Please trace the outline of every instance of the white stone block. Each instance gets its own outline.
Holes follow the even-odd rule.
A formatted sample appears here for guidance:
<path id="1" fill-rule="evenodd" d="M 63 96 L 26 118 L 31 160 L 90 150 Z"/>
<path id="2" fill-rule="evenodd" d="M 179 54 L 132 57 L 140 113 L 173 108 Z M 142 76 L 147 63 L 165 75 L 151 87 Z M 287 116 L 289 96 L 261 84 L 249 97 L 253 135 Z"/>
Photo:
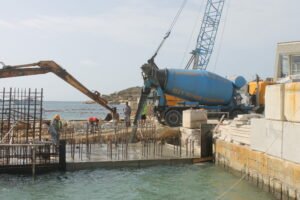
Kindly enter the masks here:
<path id="1" fill-rule="evenodd" d="M 299 146 L 300 138 L 300 123 L 286 122 L 284 122 L 283 129 L 283 145 L 282 150 L 283 148 L 283 159 L 285 159 L 293 162 L 300 163 L 300 144 Z"/>
<path id="2" fill-rule="evenodd" d="M 282 156 L 282 143 L 283 127 L 283 123 L 285 122 L 281 121 L 267 120 L 266 127 L 266 136 L 267 136 L 265 149 L 264 152 L 270 155 L 275 156 L 281 158 Z"/>
<path id="3" fill-rule="evenodd" d="M 282 141 L 283 125 L 283 121 L 270 120 L 264 119 L 252 119 L 251 122 L 251 128 L 250 145 L 252 149 L 260 151 L 270 155 L 275 156 L 281 158 L 282 156 Z"/>
<path id="4" fill-rule="evenodd" d="M 284 113 L 284 84 L 277 84 L 273 85 L 269 85 L 266 87 L 265 100 L 265 117 L 266 119 L 277 120 L 285 120 Z"/>
<path id="5" fill-rule="evenodd" d="M 284 115 L 286 119 L 287 120 L 293 122 L 300 122 L 300 83 L 298 82 L 296 83 L 291 83 L 285 84 L 285 90 L 284 109 Z"/>
<path id="6" fill-rule="evenodd" d="M 183 118 L 182 125 L 183 127 L 188 128 L 200 128 L 201 124 L 206 123 L 207 123 L 207 111 L 205 110 L 195 110 L 189 109 L 191 110 L 187 110 L 183 111 L 183 115 L 182 120 Z"/>
<path id="7" fill-rule="evenodd" d="M 251 126 L 250 141 L 250 145 L 251 149 L 259 151 L 263 151 L 265 146 L 266 134 L 266 128 L 265 123 L 266 125 L 266 119 L 259 119 L 253 118 L 255 119 L 251 119 Z"/>
<path id="8" fill-rule="evenodd" d="M 191 128 L 180 127 L 181 137 L 181 142 L 183 146 L 185 145 L 185 141 L 188 139 L 189 140 L 194 140 L 196 145 L 199 146 L 200 146 L 201 138 L 201 129 L 189 129 Z"/>

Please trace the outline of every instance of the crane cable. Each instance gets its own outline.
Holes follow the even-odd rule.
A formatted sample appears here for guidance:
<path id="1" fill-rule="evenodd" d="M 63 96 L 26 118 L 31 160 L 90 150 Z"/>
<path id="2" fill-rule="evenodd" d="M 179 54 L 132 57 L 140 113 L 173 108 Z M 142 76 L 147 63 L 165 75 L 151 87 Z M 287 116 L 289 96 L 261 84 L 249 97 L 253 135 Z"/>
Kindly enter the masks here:
<path id="1" fill-rule="evenodd" d="M 157 55 L 159 51 L 163 45 L 166 39 L 170 36 L 171 32 L 173 29 L 176 23 L 177 22 L 180 15 L 187 2 L 187 0 L 183 0 L 183 1 L 180 7 L 171 24 L 163 39 L 159 45 L 153 56 L 148 60 L 149 64 L 150 62 L 154 62 L 154 59 Z"/>
<path id="2" fill-rule="evenodd" d="M 192 31 L 190 35 L 185 49 L 182 60 L 181 61 L 179 66 L 181 67 L 182 66 L 184 62 L 188 51 L 191 45 L 191 41 L 194 36 L 195 32 L 195 30 L 200 20 L 197 20 L 202 18 L 201 16 L 202 12 L 201 12 L 203 8 L 204 4 L 204 0 L 203 0 L 201 4 L 200 5 L 200 9 L 199 7 L 200 12 L 198 12 L 198 16 L 197 14 L 196 19 L 193 26 Z"/>

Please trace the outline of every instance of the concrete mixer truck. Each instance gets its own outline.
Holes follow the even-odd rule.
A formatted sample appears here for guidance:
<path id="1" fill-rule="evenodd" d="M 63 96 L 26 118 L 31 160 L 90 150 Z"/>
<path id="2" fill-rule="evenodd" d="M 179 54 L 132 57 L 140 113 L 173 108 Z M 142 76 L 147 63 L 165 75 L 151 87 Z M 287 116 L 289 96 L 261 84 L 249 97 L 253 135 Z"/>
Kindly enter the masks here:
<path id="1" fill-rule="evenodd" d="M 182 111 L 190 108 L 199 109 L 204 109 L 211 111 L 228 112 L 231 117 L 254 110 L 258 110 L 257 105 L 246 105 L 242 103 L 242 95 L 239 90 L 248 83 L 246 81 L 241 75 L 231 80 L 222 77 L 214 73 L 204 70 L 172 69 L 159 69 L 154 62 L 149 62 L 141 67 L 143 73 L 144 85 L 138 108 L 136 117 L 134 123 L 136 123 L 140 116 L 139 115 L 150 95 L 154 101 L 154 112 L 157 118 L 160 122 L 172 127 L 175 127 L 180 125 L 182 121 Z M 181 99 L 177 104 L 172 106 L 168 105 L 168 96 L 172 96 Z"/>

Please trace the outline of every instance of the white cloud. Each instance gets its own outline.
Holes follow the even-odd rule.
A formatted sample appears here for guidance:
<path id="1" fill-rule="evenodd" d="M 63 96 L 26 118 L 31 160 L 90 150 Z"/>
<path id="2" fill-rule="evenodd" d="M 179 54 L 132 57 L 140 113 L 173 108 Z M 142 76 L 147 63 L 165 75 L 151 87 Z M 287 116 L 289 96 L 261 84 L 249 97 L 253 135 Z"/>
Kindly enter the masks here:
<path id="1" fill-rule="evenodd" d="M 50 8 L 46 11 L 28 13 L 19 7 L 16 14 L 8 14 L 0 19 L 0 29 L 2 36 L 0 40 L 3 50 L 1 56 L 6 63 L 25 63 L 43 59 L 53 59 L 63 66 L 77 78 L 89 87 L 97 86 L 99 91 L 107 93 L 135 85 L 142 84 L 142 80 L 140 76 L 139 66 L 149 58 L 161 40 L 168 28 L 182 1 L 166 0 L 155 1 L 151 0 L 128 0 L 120 1 L 120 5 L 115 6 L 107 5 L 115 1 L 101 1 L 102 8 L 97 12 L 84 2 L 77 2 L 75 6 L 86 5 L 80 12 L 74 10 L 70 11 L 69 6 L 61 3 L 60 12 Z M 274 57 L 277 42 L 299 40 L 300 15 L 298 9 L 300 5 L 300 0 L 226 0 L 222 22 L 229 5 L 229 11 L 221 48 L 219 48 L 223 21 L 220 28 L 214 52 L 208 70 L 214 69 L 218 49 L 220 49 L 216 74 L 232 76 L 233 74 L 251 76 L 259 72 L 259 75 L 272 76 Z M 201 4 L 205 5 L 206 0 L 189 0 L 170 37 L 166 42 L 157 58 L 157 63 L 161 68 L 184 67 L 180 64 L 185 51 L 186 57 L 184 64 L 189 57 L 188 53 L 194 48 L 201 21 L 197 16 L 202 16 L 204 7 L 200 8 Z M 186 47 L 195 22 L 197 23 L 190 45 Z M 9 86 L 15 86 L 17 81 L 11 81 Z M 93 69 L 81 70 L 85 67 L 93 67 Z M 1 84 L 6 84 L 6 80 L 2 80 Z M 50 86 L 55 91 L 58 87 Z M 53 0 L 53 4 L 60 2 Z M 53 100 L 56 95 L 53 91 Z M 36 6 L 32 2 L 31 7 Z"/>
<path id="2" fill-rule="evenodd" d="M 2 20 L 0 20 L 0 27 L 4 29 L 15 29 L 16 28 L 16 24 L 8 21 Z"/>
<path id="3" fill-rule="evenodd" d="M 2 24 L 6 28 L 21 30 L 25 29 L 29 29 L 33 31 L 41 31 L 44 33 L 55 34 L 86 33 L 108 38 L 116 42 L 135 45 L 144 46 L 148 44 L 152 44 L 153 35 L 157 36 L 157 44 L 164 33 L 169 27 L 174 15 L 176 14 L 177 9 L 161 8 L 155 10 L 151 4 L 145 10 L 141 10 L 141 8 L 136 5 L 132 7 L 124 6 L 115 8 L 115 9 L 98 15 L 86 16 L 60 16 L 40 15 L 33 17 L 14 21 L 12 20 L 0 21 L 0 25 Z M 175 27 L 175 28 L 179 37 L 183 34 L 187 35 L 188 33 L 186 26 L 195 23 L 192 20 L 196 14 L 196 10 L 186 10 L 184 18 L 178 20 L 183 22 Z M 149 9 L 154 9 L 150 11 Z"/>

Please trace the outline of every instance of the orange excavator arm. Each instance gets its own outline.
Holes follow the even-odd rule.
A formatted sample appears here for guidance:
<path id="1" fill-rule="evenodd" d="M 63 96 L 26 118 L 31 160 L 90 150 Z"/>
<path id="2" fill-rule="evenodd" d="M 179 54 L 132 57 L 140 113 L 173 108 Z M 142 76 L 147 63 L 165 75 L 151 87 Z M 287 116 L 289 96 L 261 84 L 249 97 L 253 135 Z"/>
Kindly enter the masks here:
<path id="1" fill-rule="evenodd" d="M 107 101 L 101 97 L 99 92 L 92 92 L 83 85 L 71 75 L 64 69 L 55 62 L 53 61 L 40 61 L 40 62 L 29 64 L 10 66 L 4 65 L 2 69 L 0 69 L 0 78 L 6 78 L 24 76 L 43 74 L 45 74 L 51 72 L 58 76 L 62 79 L 87 96 L 93 100 L 113 113 L 116 113 L 116 109 L 112 107 L 109 106 Z"/>

